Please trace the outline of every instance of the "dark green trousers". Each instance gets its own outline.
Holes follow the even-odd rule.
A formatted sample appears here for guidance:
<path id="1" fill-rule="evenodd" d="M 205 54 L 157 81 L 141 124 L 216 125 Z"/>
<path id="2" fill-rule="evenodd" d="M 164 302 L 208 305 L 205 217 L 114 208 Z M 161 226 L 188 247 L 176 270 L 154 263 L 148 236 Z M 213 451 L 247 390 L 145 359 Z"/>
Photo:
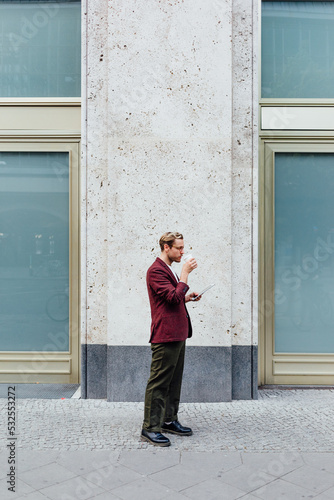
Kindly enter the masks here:
<path id="1" fill-rule="evenodd" d="M 177 342 L 171 342 L 155 344 L 151 344 L 152 358 L 150 376 L 146 387 L 143 429 L 152 432 L 160 432 L 163 421 L 170 421 L 177 420 L 177 416 L 179 405 L 183 371 L 184 365 L 185 345 L 185 341 L 179 341 Z"/>

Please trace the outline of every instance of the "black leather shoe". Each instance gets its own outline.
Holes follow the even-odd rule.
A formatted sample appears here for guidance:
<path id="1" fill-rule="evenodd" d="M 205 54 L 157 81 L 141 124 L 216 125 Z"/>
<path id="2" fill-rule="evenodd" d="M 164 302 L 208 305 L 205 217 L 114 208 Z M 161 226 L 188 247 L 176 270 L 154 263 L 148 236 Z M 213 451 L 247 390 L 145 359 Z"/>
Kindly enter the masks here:
<path id="1" fill-rule="evenodd" d="M 169 439 L 165 436 L 159 432 L 150 432 L 143 429 L 142 430 L 141 435 L 141 439 L 147 441 L 152 444 L 156 446 L 166 447 L 171 445 L 169 444 L 171 444 Z"/>
<path id="2" fill-rule="evenodd" d="M 182 426 L 177 420 L 167 423 L 165 422 L 162 426 L 162 431 L 167 432 L 183 436 L 189 436 L 193 434 L 192 430 L 191 428 Z"/>

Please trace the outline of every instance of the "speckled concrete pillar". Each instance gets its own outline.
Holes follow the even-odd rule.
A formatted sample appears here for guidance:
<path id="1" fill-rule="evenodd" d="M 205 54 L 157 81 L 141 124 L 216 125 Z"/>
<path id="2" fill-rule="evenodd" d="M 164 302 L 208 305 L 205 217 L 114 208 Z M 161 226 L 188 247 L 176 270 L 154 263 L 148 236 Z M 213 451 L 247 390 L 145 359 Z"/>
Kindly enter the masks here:
<path id="1" fill-rule="evenodd" d="M 254 40 L 257 20 L 256 1 L 228 0 L 190 0 L 166 2 L 155 0 L 140 2 L 133 0 L 92 0 L 83 4 L 84 97 L 83 103 L 82 220 L 82 327 L 83 361 L 82 380 L 84 397 L 106 397 L 112 401 L 142 401 L 151 357 L 149 347 L 150 313 L 145 278 L 147 269 L 159 253 L 158 241 L 163 231 L 176 230 L 184 233 L 185 245 L 198 260 L 198 268 L 189 277 L 190 290 L 198 291 L 210 283 L 217 284 L 198 302 L 189 306 L 194 334 L 188 342 L 182 401 L 220 401 L 256 397 L 256 303 L 256 190 L 256 132 Z"/>

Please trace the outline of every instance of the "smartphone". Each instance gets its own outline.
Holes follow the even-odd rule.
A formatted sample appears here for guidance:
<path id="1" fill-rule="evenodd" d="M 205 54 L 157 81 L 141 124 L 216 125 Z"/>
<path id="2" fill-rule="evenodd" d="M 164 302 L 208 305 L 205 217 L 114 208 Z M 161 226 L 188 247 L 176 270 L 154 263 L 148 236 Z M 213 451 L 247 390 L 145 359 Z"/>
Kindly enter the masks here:
<path id="1" fill-rule="evenodd" d="M 216 285 L 214 284 L 212 284 L 210 285 L 203 290 L 202 291 L 201 293 L 200 293 L 195 297 L 190 300 L 194 301 L 199 297 L 201 296 L 207 291 L 214 286 Z"/>

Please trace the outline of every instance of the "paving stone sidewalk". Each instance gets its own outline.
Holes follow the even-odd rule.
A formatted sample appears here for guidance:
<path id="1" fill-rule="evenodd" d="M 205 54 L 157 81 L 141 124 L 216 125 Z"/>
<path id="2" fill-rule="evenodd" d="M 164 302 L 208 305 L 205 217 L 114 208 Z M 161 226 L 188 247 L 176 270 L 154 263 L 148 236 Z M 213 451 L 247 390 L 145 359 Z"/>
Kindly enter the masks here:
<path id="1" fill-rule="evenodd" d="M 299 390 L 260 390 L 259 401 L 235 401 L 228 403 L 198 403 L 181 405 L 180 421 L 194 429 L 194 435 L 190 437 L 170 436 L 172 447 L 160 449 L 139 440 L 143 409 L 143 403 L 110 403 L 106 401 L 71 399 L 57 400 L 26 399 L 17 401 L 18 437 L 16 445 L 16 493 L 7 491 L 8 453 L 6 400 L 1 400 L 0 444 L 0 498 L 4 500 L 8 498 L 35 500 L 50 499 L 60 500 L 117 499 L 132 500 L 195 499 L 294 500 L 303 499 L 334 500 L 334 390 Z"/>

